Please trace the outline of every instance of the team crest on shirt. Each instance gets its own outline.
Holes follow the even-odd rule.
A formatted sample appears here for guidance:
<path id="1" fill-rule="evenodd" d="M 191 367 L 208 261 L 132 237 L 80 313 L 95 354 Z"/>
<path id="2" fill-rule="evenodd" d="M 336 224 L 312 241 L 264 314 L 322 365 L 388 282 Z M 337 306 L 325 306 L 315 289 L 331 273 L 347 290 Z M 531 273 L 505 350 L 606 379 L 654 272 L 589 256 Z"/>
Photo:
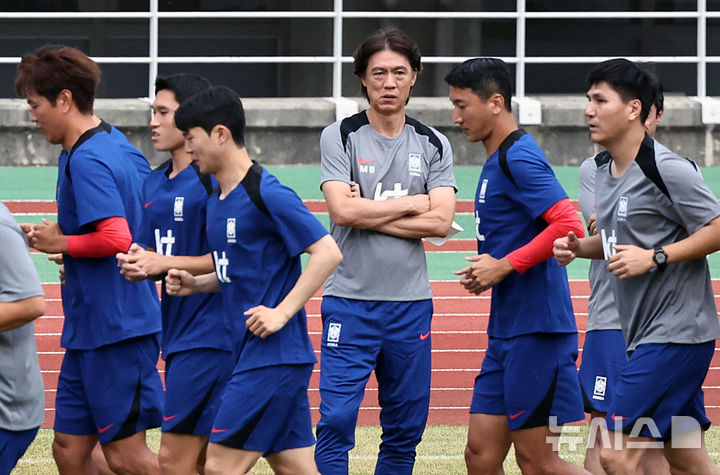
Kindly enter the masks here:
<path id="1" fill-rule="evenodd" d="M 422 172 L 421 155 L 418 153 L 409 153 L 408 158 L 408 170 L 411 175 L 416 176 L 420 176 Z"/>
<path id="2" fill-rule="evenodd" d="M 326 342 L 328 346 L 337 347 L 339 342 L 340 334 L 342 325 L 339 323 L 330 323 L 328 327 L 327 338 Z"/>
<path id="3" fill-rule="evenodd" d="M 184 201 L 184 197 L 180 196 L 176 196 L 178 197 L 175 197 L 174 206 L 174 220 L 177 221 L 183 221 L 183 213 Z"/>
<path id="4" fill-rule="evenodd" d="M 478 194 L 478 202 L 481 203 L 485 203 L 485 197 L 488 183 L 488 179 L 483 179 L 482 184 L 481 182 L 480 190 Z"/>
<path id="5" fill-rule="evenodd" d="M 595 381 L 593 392 L 593 399 L 600 400 L 605 400 L 605 396 L 607 387 L 607 377 L 603 376 L 596 376 Z"/>
<path id="6" fill-rule="evenodd" d="M 228 243 L 236 243 L 236 218 L 227 218 L 226 225 L 226 237 Z"/>
<path id="7" fill-rule="evenodd" d="M 627 217 L 628 205 L 628 197 L 624 196 L 619 198 L 617 211 L 618 221 L 626 221 Z"/>

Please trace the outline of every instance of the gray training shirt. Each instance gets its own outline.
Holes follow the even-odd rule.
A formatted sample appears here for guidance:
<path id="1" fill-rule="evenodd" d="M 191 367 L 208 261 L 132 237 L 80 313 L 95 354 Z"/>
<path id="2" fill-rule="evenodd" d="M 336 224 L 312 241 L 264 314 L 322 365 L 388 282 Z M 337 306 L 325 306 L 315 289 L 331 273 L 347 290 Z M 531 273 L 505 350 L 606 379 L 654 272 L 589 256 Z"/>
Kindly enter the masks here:
<path id="1" fill-rule="evenodd" d="M 34 332 L 34 322 L 13 330 L 0 332 L 0 428 L 12 431 L 19 431 L 32 429 L 42 425 L 44 418 L 44 388 L 38 361 Z M 5 205 L 0 202 L 0 281 L 0 302 L 11 302 L 44 295 L 40 280 L 30 257 L 25 236 Z"/>
<path id="2" fill-rule="evenodd" d="M 610 174 L 611 160 L 598 168 L 596 178 L 596 194 L 598 205 L 597 221 L 602 239 L 605 259 L 615 253 L 615 244 L 630 244 L 646 249 L 652 249 L 679 241 L 694 233 L 720 215 L 720 204 L 705 183 L 695 163 L 672 152 L 646 135 L 636 159 L 622 176 L 616 178 Z M 695 260 L 668 264 L 664 271 L 653 268 L 645 274 L 624 280 L 611 279 L 628 351 L 633 351 L 639 344 L 656 343 L 697 344 L 718 338 L 720 331 L 707 260 L 704 256 Z"/>
<path id="3" fill-rule="evenodd" d="M 621 324 L 611 286 L 611 279 L 615 278 L 607 269 L 608 262 L 595 259 L 590 262 L 589 279 L 591 290 L 588 307 L 587 331 L 604 330 L 621 330 Z M 581 165 L 579 171 L 579 202 L 580 208 L 586 222 L 596 213 L 595 190 L 595 179 L 598 162 L 608 161 L 610 157 L 606 151 L 595 157 L 587 158 Z"/>
<path id="4" fill-rule="evenodd" d="M 394 138 L 382 136 L 369 125 L 366 113 L 362 112 L 324 128 L 321 138 L 321 183 L 336 181 L 359 184 L 363 198 L 378 200 L 391 199 L 408 195 L 425 194 L 437 187 L 455 187 L 452 163 L 452 151 L 447 138 L 435 130 L 407 116 L 404 131 Z M 324 295 L 364 300 L 397 301 L 411 301 L 432 298 L 422 239 L 405 239 L 370 230 L 335 225 L 331 220 L 330 231 L 343 253 L 343 260 L 325 284 Z"/>

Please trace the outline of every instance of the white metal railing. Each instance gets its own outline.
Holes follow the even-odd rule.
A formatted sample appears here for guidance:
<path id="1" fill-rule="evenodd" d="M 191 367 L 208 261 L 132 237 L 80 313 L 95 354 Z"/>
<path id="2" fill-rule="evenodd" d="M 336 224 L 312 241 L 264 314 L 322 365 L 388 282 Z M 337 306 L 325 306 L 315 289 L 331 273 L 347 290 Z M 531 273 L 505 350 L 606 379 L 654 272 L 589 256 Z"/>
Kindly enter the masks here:
<path id="1" fill-rule="evenodd" d="M 371 18 L 424 19 L 499 19 L 516 20 L 516 48 L 514 57 L 501 57 L 504 61 L 516 65 L 516 97 L 521 100 L 525 98 L 525 64 L 538 64 L 595 63 L 616 56 L 526 56 L 526 21 L 537 19 L 598 19 L 599 11 L 567 11 L 535 12 L 526 10 L 526 0 L 517 0 L 515 12 L 490 12 L 478 11 L 468 12 L 386 11 L 343 11 L 343 0 L 333 0 L 333 11 L 219 11 L 165 12 L 159 10 L 158 0 L 150 0 L 149 12 L 0 12 L 2 19 L 48 20 L 47 19 L 147 19 L 149 31 L 149 52 L 147 57 L 93 57 L 97 62 L 119 64 L 142 63 L 149 64 L 148 97 L 152 97 L 159 64 L 186 63 L 313 63 L 332 64 L 332 97 L 337 100 L 342 99 L 342 64 L 352 62 L 352 57 L 342 55 L 343 45 L 343 19 Z M 333 44 L 331 56 L 195 56 L 189 57 L 159 56 L 159 20 L 164 19 L 230 19 L 327 18 L 333 20 Z M 698 0 L 696 11 L 601 11 L 602 19 L 697 19 L 696 55 L 682 56 L 626 56 L 629 60 L 662 63 L 676 63 L 697 64 L 697 96 L 703 100 L 707 94 L 707 63 L 720 63 L 720 56 L 707 56 L 707 20 L 720 18 L 720 11 L 707 11 L 706 0 Z M 423 63 L 458 63 L 470 58 L 463 56 L 424 56 Z M 19 57 L 0 57 L 0 63 L 16 63 L 20 61 Z"/>

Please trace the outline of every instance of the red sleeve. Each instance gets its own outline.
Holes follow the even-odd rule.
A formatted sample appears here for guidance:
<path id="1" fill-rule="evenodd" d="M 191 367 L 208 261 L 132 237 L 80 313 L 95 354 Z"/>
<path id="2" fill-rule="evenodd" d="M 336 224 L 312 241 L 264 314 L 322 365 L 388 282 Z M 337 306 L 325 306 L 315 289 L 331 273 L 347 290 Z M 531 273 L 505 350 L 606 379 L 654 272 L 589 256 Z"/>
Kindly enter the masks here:
<path id="1" fill-rule="evenodd" d="M 553 256 L 553 244 L 555 239 L 567 236 L 568 232 L 573 231 L 578 238 L 585 237 L 585 229 L 570 199 L 566 198 L 557 202 L 543 213 L 542 217 L 549 225 L 526 245 L 510 253 L 506 257 L 516 272 L 522 273 Z"/>
<path id="2" fill-rule="evenodd" d="M 82 235 L 74 235 L 68 236 L 68 243 L 67 241 L 68 253 L 73 257 L 86 257 L 97 258 L 113 256 L 119 252 L 126 252 L 132 242 L 132 237 L 127 220 L 122 217 L 110 217 L 95 223 L 95 227 L 96 231 Z"/>

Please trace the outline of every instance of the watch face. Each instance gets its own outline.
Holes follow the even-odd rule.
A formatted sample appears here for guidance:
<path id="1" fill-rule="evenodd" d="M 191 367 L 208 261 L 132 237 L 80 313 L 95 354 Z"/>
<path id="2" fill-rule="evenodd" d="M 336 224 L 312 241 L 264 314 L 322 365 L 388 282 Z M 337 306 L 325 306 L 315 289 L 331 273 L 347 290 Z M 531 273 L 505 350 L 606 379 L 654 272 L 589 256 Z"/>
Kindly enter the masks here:
<path id="1" fill-rule="evenodd" d="M 665 264 L 667 260 L 667 256 L 665 253 L 661 251 L 657 251 L 654 255 L 654 259 L 657 265 L 658 264 Z"/>

